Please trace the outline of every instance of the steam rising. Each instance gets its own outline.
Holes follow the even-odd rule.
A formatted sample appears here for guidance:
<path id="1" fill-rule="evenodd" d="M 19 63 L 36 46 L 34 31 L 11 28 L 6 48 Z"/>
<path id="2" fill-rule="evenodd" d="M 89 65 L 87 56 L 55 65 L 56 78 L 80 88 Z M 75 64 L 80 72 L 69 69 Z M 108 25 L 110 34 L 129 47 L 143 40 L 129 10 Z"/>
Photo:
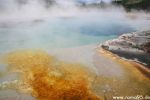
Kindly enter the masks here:
<path id="1" fill-rule="evenodd" d="M 0 0 L 0 54 L 5 54 L 3 53 L 19 49 L 27 49 L 27 51 L 18 51 L 10 53 L 6 62 L 11 70 L 15 72 L 19 72 L 22 77 L 21 82 L 25 83 L 25 89 L 31 89 L 30 93 L 31 93 L 39 100 L 47 95 L 48 100 L 59 100 L 65 97 L 70 97 L 65 100 L 72 100 L 71 98 L 78 96 L 80 98 L 86 100 L 86 98 L 91 98 L 91 100 L 100 100 L 92 91 L 89 86 L 94 78 L 88 79 L 92 74 L 88 69 L 88 72 L 83 64 L 87 63 L 91 68 L 93 65 L 93 47 L 82 48 L 76 49 L 73 47 L 78 46 L 88 45 L 95 44 L 114 38 L 123 33 L 128 32 L 144 29 L 150 29 L 150 14 L 142 11 L 135 11 L 128 13 L 125 11 L 123 7 L 117 7 L 110 4 L 110 0 L 105 0 L 106 4 L 106 7 L 101 7 L 100 5 L 92 6 L 81 6 L 80 2 L 85 2 L 89 4 L 93 2 L 95 3 L 99 3 L 99 0 Z M 54 56 L 58 56 L 61 60 L 66 58 L 69 61 L 76 62 L 78 63 L 69 63 L 57 60 L 57 59 L 42 51 L 28 51 L 29 48 L 39 48 L 53 53 L 54 49 Z M 65 49 L 64 48 L 68 47 L 66 51 L 59 48 Z M 18 87 L 18 83 L 14 86 Z M 91 50 L 88 49 L 92 48 Z"/>
<path id="2" fill-rule="evenodd" d="M 125 12 L 123 8 L 121 7 L 114 7 L 114 6 L 110 4 L 111 0 L 102 0 L 108 5 L 106 8 L 102 8 L 101 5 L 97 5 L 102 1 L 100 0 L 1 0 L 0 3 L 0 20 L 6 20 L 11 19 L 9 20 L 16 19 L 14 20 L 24 19 L 22 20 L 32 19 L 49 18 L 54 16 L 57 17 L 64 16 L 62 17 L 74 16 L 80 16 L 82 12 L 82 14 L 86 13 L 90 13 L 89 16 L 91 13 L 89 12 L 95 12 L 99 15 L 104 13 L 107 12 L 112 13 L 109 15 L 113 16 L 116 14 L 111 14 L 116 12 L 120 15 L 121 14 L 123 15 Z M 91 3 L 98 4 L 95 6 L 99 6 L 98 8 L 94 8 L 84 7 L 81 6 L 83 2 L 86 4 L 93 4 Z M 83 16 L 86 17 L 87 15 Z"/>
<path id="3" fill-rule="evenodd" d="M 107 3 L 106 7 L 101 7 L 101 5 L 89 6 L 81 6 L 80 3 L 81 1 L 86 3 L 93 2 L 97 2 L 100 0 L 1 0 L 0 3 L 0 37 L 4 37 L 1 40 L 1 45 L 0 52 L 3 51 L 26 48 L 41 48 L 50 50 L 51 48 L 60 47 L 60 48 L 65 47 L 71 47 L 85 45 L 94 44 L 108 40 L 114 38 L 118 35 L 123 33 L 145 29 L 149 29 L 150 25 L 150 20 L 149 14 L 142 11 L 135 11 L 128 13 L 125 11 L 123 7 L 117 7 L 110 4 L 110 0 L 105 0 Z"/>

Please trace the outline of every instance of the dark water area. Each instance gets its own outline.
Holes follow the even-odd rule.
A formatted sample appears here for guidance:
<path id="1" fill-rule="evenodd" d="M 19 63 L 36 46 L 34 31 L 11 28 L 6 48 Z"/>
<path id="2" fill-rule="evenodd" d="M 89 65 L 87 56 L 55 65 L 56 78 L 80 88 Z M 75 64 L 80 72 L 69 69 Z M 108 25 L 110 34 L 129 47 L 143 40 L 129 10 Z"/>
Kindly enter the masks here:
<path id="1" fill-rule="evenodd" d="M 135 31 L 135 29 L 131 27 L 126 24 L 122 25 L 121 23 L 111 23 L 111 22 L 106 26 L 107 25 L 102 25 L 100 28 L 99 25 L 89 26 L 88 25 L 84 27 L 81 28 L 82 35 L 83 34 L 89 35 L 100 36 L 106 36 L 107 34 L 107 36 L 111 34 L 117 35 L 121 35 L 121 34 Z M 107 30 L 106 28 L 107 26 Z"/>

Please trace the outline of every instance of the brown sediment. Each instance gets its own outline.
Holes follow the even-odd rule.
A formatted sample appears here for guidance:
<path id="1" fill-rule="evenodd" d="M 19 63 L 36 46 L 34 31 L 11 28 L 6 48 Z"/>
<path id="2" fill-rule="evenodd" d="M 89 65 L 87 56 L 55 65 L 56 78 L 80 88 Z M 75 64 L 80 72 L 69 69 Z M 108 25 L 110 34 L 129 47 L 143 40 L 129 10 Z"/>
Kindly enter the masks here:
<path id="1" fill-rule="evenodd" d="M 150 87 L 149 82 L 150 84 L 150 79 L 143 74 L 139 69 L 137 69 L 134 62 L 123 59 L 122 59 L 118 56 L 106 50 L 102 49 L 97 49 L 98 52 L 97 53 L 102 57 L 106 58 L 106 60 L 114 62 L 109 64 L 106 63 L 105 65 L 110 67 L 106 70 L 105 69 L 106 73 L 107 73 L 112 72 L 110 70 L 114 69 L 116 73 L 120 73 L 121 75 L 117 76 L 109 76 L 111 75 L 105 76 L 99 76 L 96 81 L 94 86 L 97 87 L 93 90 L 96 90 L 96 88 L 100 88 L 99 91 L 99 95 L 103 95 L 103 89 L 107 99 L 108 100 L 112 100 L 112 97 L 115 96 L 135 96 L 140 94 L 141 95 L 146 96 L 144 95 L 149 95 L 150 91 L 149 89 Z M 115 68 L 114 65 L 119 66 Z M 104 62 L 99 63 L 100 64 Z M 120 70 L 117 69 L 119 68 Z M 100 59 L 99 61 L 101 61 Z M 103 68 L 102 66 L 101 68 Z M 108 72 L 107 71 L 108 69 Z M 120 72 L 121 70 L 121 73 Z"/>
<path id="2" fill-rule="evenodd" d="M 111 59 L 112 59 L 121 64 L 121 65 L 135 67 L 137 70 L 138 68 L 138 72 L 139 71 L 145 76 L 149 79 L 150 79 L 150 70 L 143 65 L 137 62 L 125 59 L 121 59 L 120 57 L 115 54 L 114 54 L 111 52 L 102 48 L 97 51 L 101 52 L 101 54 L 103 54 Z"/>
<path id="3" fill-rule="evenodd" d="M 146 77 L 150 79 L 150 69 L 145 67 L 145 66 L 141 64 L 136 62 L 130 61 L 135 67 L 141 71 L 141 73 L 143 73 Z"/>
<path id="4" fill-rule="evenodd" d="M 90 88 L 91 84 L 92 77 L 92 73 L 82 65 L 80 64 L 75 64 L 67 63 L 59 61 L 53 57 L 50 56 L 46 53 L 42 51 L 17 51 L 15 52 L 9 53 L 5 58 L 5 63 L 8 64 L 8 67 L 10 71 L 16 72 L 20 73 L 21 77 L 21 81 L 25 84 L 17 87 L 22 89 L 22 91 L 26 90 L 27 92 L 32 94 L 38 100 L 100 100 L 100 98 L 92 92 Z"/>

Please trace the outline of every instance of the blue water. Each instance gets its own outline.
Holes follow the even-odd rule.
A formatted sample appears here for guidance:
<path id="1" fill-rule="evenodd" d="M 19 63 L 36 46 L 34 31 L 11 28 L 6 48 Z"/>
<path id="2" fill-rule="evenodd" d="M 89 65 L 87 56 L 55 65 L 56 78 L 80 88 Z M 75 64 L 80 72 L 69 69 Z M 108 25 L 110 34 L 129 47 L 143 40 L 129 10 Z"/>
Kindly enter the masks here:
<path id="1" fill-rule="evenodd" d="M 17 49 L 39 48 L 43 49 L 64 48 L 80 46 L 85 45 L 97 44 L 104 41 L 115 38 L 122 33 L 134 31 L 136 30 L 129 24 L 121 20 L 115 21 L 117 20 L 111 20 L 111 18 L 101 19 L 90 20 L 82 18 L 73 18 L 75 17 L 67 18 L 61 18 L 57 18 L 42 20 L 36 20 L 24 22 L 15 22 L 0 23 L 0 52 L 5 52 Z"/>

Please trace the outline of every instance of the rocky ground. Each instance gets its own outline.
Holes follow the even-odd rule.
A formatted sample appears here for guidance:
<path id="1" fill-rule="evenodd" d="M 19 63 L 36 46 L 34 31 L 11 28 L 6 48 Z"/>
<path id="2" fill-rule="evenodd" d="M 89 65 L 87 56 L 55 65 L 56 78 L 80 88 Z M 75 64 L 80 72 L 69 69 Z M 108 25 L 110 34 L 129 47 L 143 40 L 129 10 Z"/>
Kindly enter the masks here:
<path id="1" fill-rule="evenodd" d="M 129 59 L 133 60 L 137 62 L 139 62 L 145 65 L 149 68 L 150 66 L 150 31 L 144 31 L 140 32 L 137 32 L 127 33 L 120 36 L 116 39 L 111 40 L 104 42 L 106 43 L 100 44 L 100 48 L 101 47 L 104 49 L 111 51 L 111 52 L 116 54 L 127 59 Z"/>

